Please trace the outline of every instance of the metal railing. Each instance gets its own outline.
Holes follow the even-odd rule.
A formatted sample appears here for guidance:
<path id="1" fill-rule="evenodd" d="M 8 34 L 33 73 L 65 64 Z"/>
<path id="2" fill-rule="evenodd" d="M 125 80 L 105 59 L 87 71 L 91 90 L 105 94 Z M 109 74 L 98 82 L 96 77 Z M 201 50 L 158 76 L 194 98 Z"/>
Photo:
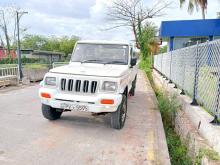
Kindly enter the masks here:
<path id="1" fill-rule="evenodd" d="M 18 76 L 18 66 L 16 65 L 0 65 L 0 78 L 2 79 L 3 78 L 7 78 L 11 76 Z"/>
<path id="2" fill-rule="evenodd" d="M 182 90 L 181 94 L 187 94 L 192 97 L 192 105 L 200 104 L 201 105 L 215 116 L 215 119 L 220 119 L 220 104 L 219 106 L 220 100 L 220 40 L 216 40 L 214 41 L 208 42 L 176 50 L 167 53 L 156 55 L 154 57 L 154 68 L 160 72 L 163 76 L 170 80 L 170 82 L 174 83 L 176 88 L 177 87 Z"/>
<path id="3" fill-rule="evenodd" d="M 68 62 L 54 62 L 52 66 L 54 68 L 61 66 L 68 65 L 70 63 Z"/>

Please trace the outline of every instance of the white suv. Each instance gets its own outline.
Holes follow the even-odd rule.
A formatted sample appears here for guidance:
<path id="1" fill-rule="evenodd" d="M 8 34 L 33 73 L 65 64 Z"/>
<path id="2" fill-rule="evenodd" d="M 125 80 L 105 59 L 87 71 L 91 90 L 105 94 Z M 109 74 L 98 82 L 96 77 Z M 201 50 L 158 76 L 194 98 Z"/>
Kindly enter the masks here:
<path id="1" fill-rule="evenodd" d="M 137 68 L 136 64 L 137 60 L 132 45 L 125 43 L 101 41 L 78 41 L 74 49 L 69 65 L 58 67 L 50 70 L 45 76 L 41 84 L 41 87 L 39 91 L 39 95 L 42 103 L 42 112 L 44 117 L 50 120 L 54 120 L 59 119 L 62 113 L 66 111 L 72 111 L 70 110 L 89 112 L 100 114 L 101 113 L 111 113 L 111 126 L 116 129 L 121 129 L 124 125 L 126 119 L 127 107 L 127 99 L 128 95 L 134 95 L 137 75 Z"/>

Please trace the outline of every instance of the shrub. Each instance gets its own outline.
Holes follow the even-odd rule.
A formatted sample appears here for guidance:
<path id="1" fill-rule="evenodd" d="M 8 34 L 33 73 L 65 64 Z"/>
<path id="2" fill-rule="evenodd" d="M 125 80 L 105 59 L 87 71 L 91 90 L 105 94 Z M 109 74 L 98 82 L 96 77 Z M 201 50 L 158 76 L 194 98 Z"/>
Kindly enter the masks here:
<path id="1" fill-rule="evenodd" d="M 22 59 L 21 58 L 23 64 L 30 63 L 46 63 L 45 59 L 38 59 L 30 58 L 26 58 L 26 56 L 23 56 Z M 6 58 L 0 59 L 0 64 L 17 64 L 18 63 L 18 59 L 16 58 L 17 59 L 13 59 L 9 57 L 10 58 Z"/>
<path id="2" fill-rule="evenodd" d="M 164 91 L 157 90 L 156 93 L 156 97 L 157 95 L 159 109 L 161 113 L 163 121 L 166 137 L 172 165 L 190 165 L 192 164 L 192 160 L 191 159 L 187 154 L 187 147 L 183 144 L 182 143 L 179 136 L 175 133 L 173 124 L 175 119 L 175 115 L 176 111 L 180 108 L 180 104 L 178 103 L 175 95 L 171 96 L 170 97 L 163 92 Z"/>
<path id="3" fill-rule="evenodd" d="M 153 82 L 152 73 L 151 58 L 152 57 L 147 57 L 145 60 L 142 58 L 139 64 L 139 68 L 143 70 L 144 70 L 148 77 L 151 83 Z"/>

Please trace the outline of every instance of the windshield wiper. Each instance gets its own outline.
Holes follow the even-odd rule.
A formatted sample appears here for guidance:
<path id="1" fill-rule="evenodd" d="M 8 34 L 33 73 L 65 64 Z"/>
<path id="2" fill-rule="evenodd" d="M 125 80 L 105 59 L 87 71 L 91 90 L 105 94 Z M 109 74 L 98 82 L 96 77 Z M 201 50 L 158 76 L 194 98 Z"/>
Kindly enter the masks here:
<path id="1" fill-rule="evenodd" d="M 120 61 L 112 61 L 104 63 L 105 64 L 126 64 L 126 62 Z"/>
<path id="2" fill-rule="evenodd" d="M 85 63 L 96 62 L 103 62 L 100 60 L 90 59 L 92 60 L 87 60 L 81 61 L 81 63 Z"/>

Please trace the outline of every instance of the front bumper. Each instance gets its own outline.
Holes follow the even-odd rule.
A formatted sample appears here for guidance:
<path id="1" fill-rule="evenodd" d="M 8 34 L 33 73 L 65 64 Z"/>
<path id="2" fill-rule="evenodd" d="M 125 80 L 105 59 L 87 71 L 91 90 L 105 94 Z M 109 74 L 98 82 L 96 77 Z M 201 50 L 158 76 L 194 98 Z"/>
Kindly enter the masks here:
<path id="1" fill-rule="evenodd" d="M 53 89 L 41 87 L 39 90 L 39 95 L 41 99 L 41 103 L 44 104 L 51 106 L 51 107 L 61 109 L 61 104 L 64 103 L 68 103 L 80 105 L 84 105 L 88 107 L 88 111 L 91 112 L 95 113 L 108 112 L 115 112 L 120 104 L 122 99 L 122 95 L 120 94 L 99 94 L 89 95 L 81 94 L 83 95 L 78 94 L 62 93 L 60 93 L 57 89 Z M 110 105 L 105 105 L 100 103 L 100 101 L 103 99 L 112 99 L 114 100 L 114 104 Z M 48 99 L 41 97 L 41 93 L 47 93 L 51 95 L 51 97 L 52 98 Z"/>

